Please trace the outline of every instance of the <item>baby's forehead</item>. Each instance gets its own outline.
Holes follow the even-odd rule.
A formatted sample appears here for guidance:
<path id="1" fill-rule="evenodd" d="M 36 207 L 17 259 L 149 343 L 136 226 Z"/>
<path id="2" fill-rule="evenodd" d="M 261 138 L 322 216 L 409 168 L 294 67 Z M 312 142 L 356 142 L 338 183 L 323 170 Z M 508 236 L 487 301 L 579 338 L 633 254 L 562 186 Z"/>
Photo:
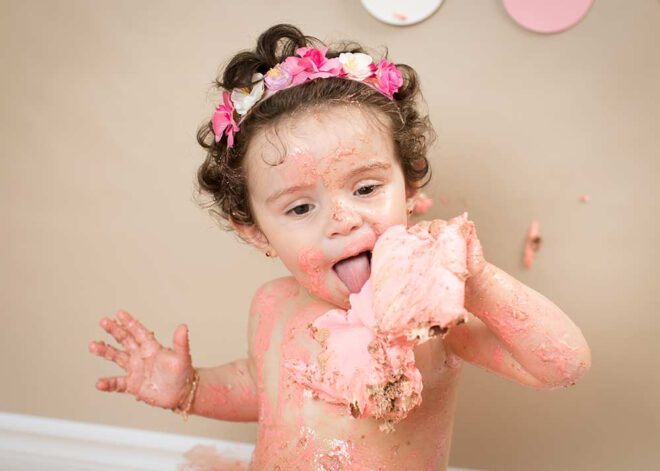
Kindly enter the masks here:
<path id="1" fill-rule="evenodd" d="M 339 105 L 323 109 L 313 108 L 303 110 L 281 120 L 274 125 L 259 131 L 253 137 L 247 157 L 250 167 L 270 167 L 290 163 L 304 158 L 306 165 L 312 165 L 311 157 L 320 165 L 328 165 L 344 161 L 350 161 L 352 156 L 357 159 L 376 153 L 391 152 L 393 148 L 393 140 L 389 128 L 382 118 L 360 107 L 349 105 Z"/>

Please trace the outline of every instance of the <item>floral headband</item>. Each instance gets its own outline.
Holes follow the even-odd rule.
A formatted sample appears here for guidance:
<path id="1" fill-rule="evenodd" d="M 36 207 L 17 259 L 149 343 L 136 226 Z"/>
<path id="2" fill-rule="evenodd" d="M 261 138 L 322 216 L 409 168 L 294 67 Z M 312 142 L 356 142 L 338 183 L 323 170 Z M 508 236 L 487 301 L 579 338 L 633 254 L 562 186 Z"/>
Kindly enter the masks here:
<path id="1" fill-rule="evenodd" d="M 232 148 L 234 144 L 234 134 L 240 130 L 239 125 L 251 108 L 258 102 L 266 99 L 281 90 L 287 89 L 318 78 L 340 77 L 362 82 L 370 86 L 392 100 L 394 95 L 403 83 L 402 75 L 393 63 L 383 58 L 377 66 L 369 55 L 361 53 L 341 53 L 338 58 L 326 58 L 327 47 L 320 49 L 303 47 L 296 50 L 296 56 L 287 57 L 284 61 L 269 70 L 265 75 L 257 73 L 252 76 L 253 86 L 251 90 L 247 88 L 238 88 L 231 91 L 223 91 L 222 98 L 224 102 L 216 107 L 212 121 L 212 126 L 215 137 L 215 142 L 219 142 L 224 133 L 227 137 L 227 147 Z M 238 123 L 234 118 L 235 112 L 240 116 Z"/>

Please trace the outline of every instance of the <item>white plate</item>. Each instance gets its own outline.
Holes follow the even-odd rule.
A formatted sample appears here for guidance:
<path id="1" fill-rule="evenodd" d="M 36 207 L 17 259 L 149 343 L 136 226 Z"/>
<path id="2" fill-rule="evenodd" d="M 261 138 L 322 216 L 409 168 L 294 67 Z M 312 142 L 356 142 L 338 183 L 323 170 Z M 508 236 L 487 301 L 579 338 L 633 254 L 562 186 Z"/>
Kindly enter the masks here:
<path id="1" fill-rule="evenodd" d="M 430 17 L 442 4 L 443 0 L 361 0 L 361 3 L 370 14 L 382 22 L 393 25 L 402 26 L 416 24 Z"/>

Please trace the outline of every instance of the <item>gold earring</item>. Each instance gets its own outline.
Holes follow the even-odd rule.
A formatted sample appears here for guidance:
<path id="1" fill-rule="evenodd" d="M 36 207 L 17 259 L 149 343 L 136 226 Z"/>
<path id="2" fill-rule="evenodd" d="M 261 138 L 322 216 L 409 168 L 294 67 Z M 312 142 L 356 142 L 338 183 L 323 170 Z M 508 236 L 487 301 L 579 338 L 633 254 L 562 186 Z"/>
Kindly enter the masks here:
<path id="1" fill-rule="evenodd" d="M 407 213 L 409 216 L 413 214 L 413 208 L 408 208 L 407 211 Z"/>
<path id="2" fill-rule="evenodd" d="M 271 251 L 270 250 L 266 250 L 265 254 L 267 257 L 271 257 L 272 255 Z"/>

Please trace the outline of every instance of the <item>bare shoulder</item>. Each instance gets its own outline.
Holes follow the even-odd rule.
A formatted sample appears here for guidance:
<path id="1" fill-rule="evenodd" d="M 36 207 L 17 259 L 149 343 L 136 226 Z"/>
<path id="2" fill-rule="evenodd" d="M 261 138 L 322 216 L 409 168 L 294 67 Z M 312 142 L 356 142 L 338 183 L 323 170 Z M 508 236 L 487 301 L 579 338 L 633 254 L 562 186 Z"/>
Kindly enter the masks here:
<path id="1" fill-rule="evenodd" d="M 250 310 L 248 326 L 248 338 L 252 342 L 257 329 L 262 317 L 272 318 L 276 318 L 288 301 L 298 296 L 300 292 L 301 288 L 299 284 L 292 275 L 271 280 L 265 283 L 257 289 L 252 299 Z"/>
<path id="2" fill-rule="evenodd" d="M 258 288 L 253 297 L 250 308 L 250 322 L 258 321 L 261 316 L 266 315 L 271 316 L 276 314 L 275 311 L 288 301 L 300 295 L 301 287 L 295 278 L 291 276 L 286 276 L 268 281 Z"/>
<path id="3" fill-rule="evenodd" d="M 277 321 L 290 303 L 300 296 L 302 289 L 300 285 L 294 277 L 288 276 L 268 281 L 258 288 L 253 297 L 251 302 L 248 323 L 248 348 L 250 369 L 253 374 L 259 354 L 263 352 L 269 342 L 272 331 Z"/>

